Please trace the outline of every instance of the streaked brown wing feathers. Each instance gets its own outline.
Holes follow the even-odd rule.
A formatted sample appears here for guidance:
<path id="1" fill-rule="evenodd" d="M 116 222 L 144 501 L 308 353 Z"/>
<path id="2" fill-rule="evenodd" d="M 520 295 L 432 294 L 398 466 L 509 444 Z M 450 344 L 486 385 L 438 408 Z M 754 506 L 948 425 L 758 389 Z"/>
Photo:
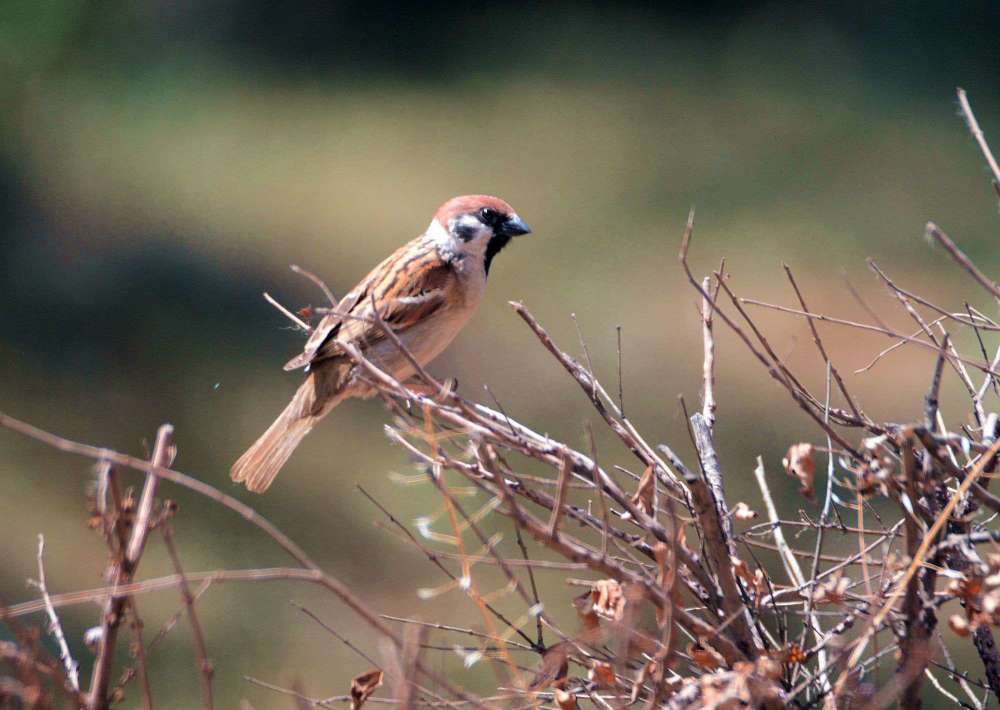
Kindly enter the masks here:
<path id="1" fill-rule="evenodd" d="M 379 305 L 381 318 L 396 331 L 402 331 L 427 318 L 445 305 L 445 296 L 454 283 L 455 274 L 448 262 L 441 259 L 436 249 L 431 248 L 415 249 L 412 243 L 401 248 L 380 264 L 351 292 L 340 301 L 335 312 L 328 315 L 319 323 L 307 342 L 304 351 L 286 365 L 284 369 L 293 369 L 307 365 L 316 360 L 341 354 L 337 341 L 372 343 L 385 337 L 372 317 L 372 299 Z"/>

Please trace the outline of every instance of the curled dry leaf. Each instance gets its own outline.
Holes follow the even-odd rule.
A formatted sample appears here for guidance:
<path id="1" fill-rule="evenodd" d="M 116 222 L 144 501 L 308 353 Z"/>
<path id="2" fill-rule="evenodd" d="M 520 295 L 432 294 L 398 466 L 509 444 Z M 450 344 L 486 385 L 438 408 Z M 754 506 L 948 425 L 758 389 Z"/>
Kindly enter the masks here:
<path id="1" fill-rule="evenodd" d="M 597 615 L 603 618 L 614 621 L 620 621 L 623 616 L 626 603 L 626 598 L 618 581 L 611 579 L 597 581 L 591 591 L 592 609 Z"/>
<path id="2" fill-rule="evenodd" d="M 636 492 L 631 496 L 630 501 L 632 505 L 643 511 L 648 516 L 654 516 L 655 504 L 654 498 L 655 492 L 655 481 L 653 473 L 653 468 L 650 464 L 645 470 L 639 482 Z"/>
<path id="3" fill-rule="evenodd" d="M 807 656 L 804 650 L 798 644 L 791 644 L 784 654 L 786 663 L 795 664 L 802 664 L 807 660 Z"/>
<path id="4" fill-rule="evenodd" d="M 957 635 L 964 638 L 970 636 L 971 632 L 971 626 L 968 620 L 962 614 L 952 614 L 948 620 L 948 624 L 951 630 Z"/>
<path id="5" fill-rule="evenodd" d="M 608 663 L 598 661 L 594 660 L 588 673 L 588 677 L 590 681 L 603 688 L 614 688 L 616 679 L 613 667 Z"/>
<path id="6" fill-rule="evenodd" d="M 785 647 L 773 650 L 768 653 L 768 657 L 777 663 L 798 664 L 804 663 L 807 658 L 807 653 L 797 644 L 793 643 Z"/>
<path id="7" fill-rule="evenodd" d="M 734 556 L 731 556 L 731 561 L 735 574 L 751 585 L 754 585 L 755 581 L 754 575 L 750 570 L 746 562 Z"/>
<path id="8" fill-rule="evenodd" d="M 594 609 L 591 589 L 574 598 L 572 602 L 581 621 L 581 628 L 577 639 L 582 643 L 590 644 L 598 642 L 603 634 L 598 616 Z"/>
<path id="9" fill-rule="evenodd" d="M 724 666 L 724 659 L 718 651 L 712 647 L 704 637 L 700 637 L 696 643 L 688 644 L 687 653 L 695 664 L 706 670 L 715 670 Z"/>
<path id="10" fill-rule="evenodd" d="M 818 586 L 813 593 L 813 604 L 840 604 L 844 602 L 846 595 L 851 583 L 850 579 L 837 575 L 832 578 L 828 581 Z"/>
<path id="11" fill-rule="evenodd" d="M 971 604 L 976 605 L 983 593 L 984 579 L 975 575 L 970 575 L 957 579 L 951 580 L 948 586 L 948 591 L 966 604 Z"/>
<path id="12" fill-rule="evenodd" d="M 857 476 L 856 488 L 864 497 L 876 494 L 889 495 L 890 489 L 897 489 L 898 485 L 894 481 L 896 477 L 898 456 L 887 445 L 889 439 L 887 434 L 862 440 L 863 461 L 857 466 L 851 466 L 847 468 Z"/>
<path id="13" fill-rule="evenodd" d="M 800 483 L 800 493 L 811 499 L 814 493 L 815 462 L 813 458 L 814 446 L 806 441 L 791 446 L 782 462 L 787 474 L 797 477 Z"/>
<path id="14" fill-rule="evenodd" d="M 575 694 L 564 690 L 560 688 L 556 688 L 554 692 L 554 699 L 557 707 L 561 710 L 576 710 L 577 706 L 576 698 Z"/>
<path id="15" fill-rule="evenodd" d="M 377 668 L 356 676 L 352 681 L 350 692 L 352 710 L 358 710 L 365 702 L 383 682 L 383 672 Z"/>
<path id="16" fill-rule="evenodd" d="M 758 516 L 757 512 L 753 510 L 744 502 L 739 501 L 733 509 L 733 515 L 737 520 L 744 521 L 748 521 L 754 519 Z"/>

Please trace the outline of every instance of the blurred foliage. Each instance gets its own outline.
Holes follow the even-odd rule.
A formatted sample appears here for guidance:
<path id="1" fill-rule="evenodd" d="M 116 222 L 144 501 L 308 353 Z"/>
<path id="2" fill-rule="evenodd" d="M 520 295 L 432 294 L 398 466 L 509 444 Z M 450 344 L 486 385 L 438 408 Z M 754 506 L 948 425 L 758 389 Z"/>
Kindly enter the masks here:
<path id="1" fill-rule="evenodd" d="M 177 425 L 178 468 L 230 491 L 227 466 L 282 407 L 297 381 L 279 366 L 302 342 L 259 297 L 267 289 L 291 306 L 318 301 L 319 293 L 285 268 L 297 262 L 321 274 L 342 293 L 382 256 L 423 229 L 437 205 L 455 193 L 487 191 L 505 196 L 536 229 L 498 261 L 481 314 L 432 369 L 476 393 L 487 382 L 507 410 L 537 429 L 580 443 L 587 402 L 510 313 L 505 300 L 524 300 L 565 346 L 578 337 L 568 314 L 576 313 L 600 374 L 614 380 L 616 325 L 623 326 L 626 407 L 648 435 L 684 448 L 687 435 L 675 396 L 697 401 L 701 362 L 695 300 L 676 267 L 676 247 L 689 205 L 699 207 L 693 260 L 707 272 L 725 255 L 738 292 L 792 304 L 778 264 L 792 264 L 814 309 L 865 319 L 842 285 L 843 271 L 889 321 L 911 327 L 863 265 L 867 255 L 950 307 L 986 302 L 921 239 L 924 222 L 934 218 L 987 269 L 996 269 L 996 203 L 976 150 L 955 113 L 954 85 L 966 87 L 988 135 L 1000 136 L 997 3 L 524 3 L 281 2 L 214 0 L 193 3 L 8 0 L 0 8 L 0 328 L 0 408 L 67 436 L 140 454 L 162 420 Z M 452 597 L 419 603 L 413 587 L 439 584 L 432 566 L 370 522 L 379 516 L 354 490 L 359 481 L 404 520 L 431 513 L 439 504 L 430 489 L 394 484 L 390 471 L 410 472 L 406 458 L 381 437 L 382 407 L 369 401 L 342 407 L 313 434 L 266 497 L 249 500 L 334 572 L 387 612 L 476 625 L 474 609 Z M 211 589 L 201 612 L 225 707 L 246 696 L 260 709 L 283 701 L 242 682 L 243 674 L 286 684 L 299 675 L 312 695 L 342 694 L 363 663 L 286 604 L 296 598 L 375 653 L 378 645 L 346 611 L 310 589 L 277 585 Z M 84 530 L 87 462 L 60 456 L 0 431 L 1 598 L 26 599 L 25 577 L 33 576 L 35 533 L 47 534 L 49 588 L 60 591 L 99 585 L 103 546 Z M 761 452 L 790 513 L 808 505 L 779 474 L 781 454 L 791 441 L 817 437 L 734 339 L 720 332 L 719 440 L 733 499 L 757 500 L 748 475 Z M 177 490 L 177 539 L 189 570 L 279 564 L 282 555 L 241 521 Z M 864 405 L 879 417 L 915 418 L 932 362 L 915 351 L 849 381 Z M 154 690 L 162 707 L 190 707 L 198 689 L 185 630 L 177 630 L 154 660 Z M 767 315 L 775 345 L 819 392 L 824 373 L 802 322 Z M 861 367 L 887 342 L 827 328 L 824 332 L 843 371 Z M 178 600 L 165 592 L 139 601 L 150 629 L 174 611 Z M 551 573 L 542 587 L 558 618 L 570 619 L 569 592 Z M 69 635 L 86 661 L 78 640 L 97 610 L 80 606 L 63 614 Z M 170 564 L 153 549 L 141 573 L 165 574 Z M 602 438 L 602 457 L 628 465 L 624 451 Z M 474 687 L 488 668 L 461 677 Z"/>

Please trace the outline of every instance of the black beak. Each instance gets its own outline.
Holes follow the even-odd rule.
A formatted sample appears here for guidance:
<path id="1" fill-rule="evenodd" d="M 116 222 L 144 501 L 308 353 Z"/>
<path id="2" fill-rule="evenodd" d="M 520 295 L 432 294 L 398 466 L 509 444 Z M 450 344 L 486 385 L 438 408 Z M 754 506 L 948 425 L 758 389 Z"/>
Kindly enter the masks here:
<path id="1" fill-rule="evenodd" d="M 530 228 L 517 214 L 512 214 L 505 219 L 499 226 L 498 233 L 505 236 L 514 237 L 532 233 Z"/>

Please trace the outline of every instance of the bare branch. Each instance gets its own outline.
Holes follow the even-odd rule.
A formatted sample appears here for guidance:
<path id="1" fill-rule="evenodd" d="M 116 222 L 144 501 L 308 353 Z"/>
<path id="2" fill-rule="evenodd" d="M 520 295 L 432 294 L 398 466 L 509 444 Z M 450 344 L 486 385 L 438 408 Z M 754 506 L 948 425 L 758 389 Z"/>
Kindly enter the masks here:
<path id="1" fill-rule="evenodd" d="M 1000 169 L 996 161 L 972 110 L 965 90 L 959 87 L 956 91 L 961 110 L 970 132 L 977 143 L 992 174 L 992 183 L 995 190 L 1000 197 Z"/>
<path id="2" fill-rule="evenodd" d="M 78 665 L 71 654 L 60 622 L 51 601 L 47 587 L 43 558 L 44 554 L 44 536 L 39 533 L 37 554 L 38 570 L 38 577 L 37 586 L 42 595 L 49 621 L 49 629 L 55 638 L 60 650 L 60 658 L 66 670 L 67 677 L 74 690 L 80 691 Z"/>

